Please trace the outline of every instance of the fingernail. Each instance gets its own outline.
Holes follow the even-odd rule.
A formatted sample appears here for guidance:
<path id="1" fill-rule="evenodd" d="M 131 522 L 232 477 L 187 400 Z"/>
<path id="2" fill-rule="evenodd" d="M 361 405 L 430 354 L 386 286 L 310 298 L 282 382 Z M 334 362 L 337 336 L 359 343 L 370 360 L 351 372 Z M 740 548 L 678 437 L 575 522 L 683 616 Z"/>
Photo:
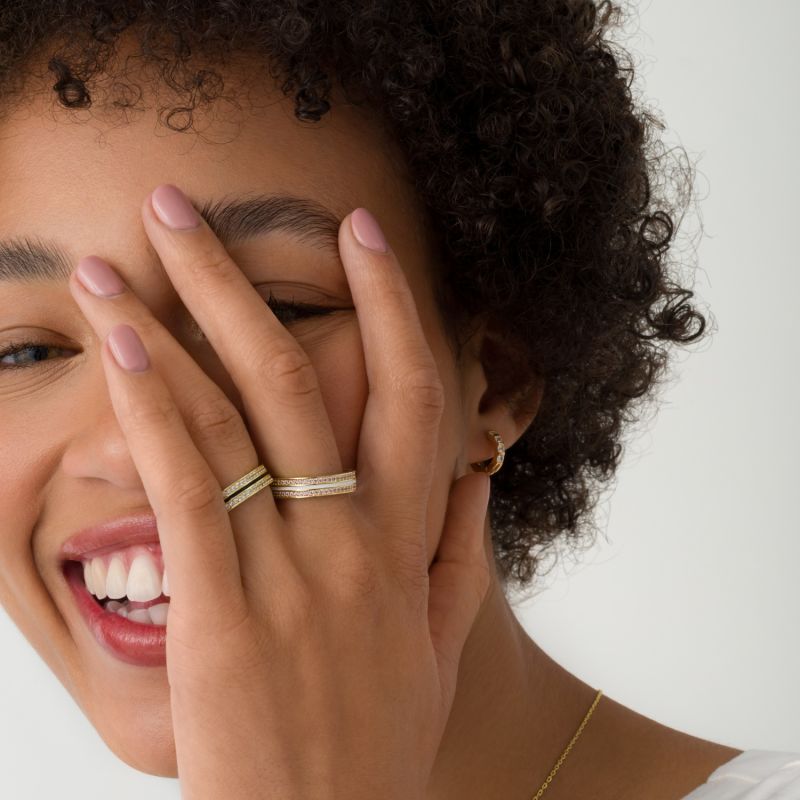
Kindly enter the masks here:
<path id="1" fill-rule="evenodd" d="M 384 253 L 388 252 L 388 244 L 380 227 L 375 219 L 370 212 L 363 208 L 357 208 L 352 213 L 350 218 L 351 222 L 351 226 L 355 237 L 363 246 L 371 250 Z"/>
<path id="2" fill-rule="evenodd" d="M 130 325 L 120 324 L 110 330 L 108 337 L 109 345 L 116 361 L 124 369 L 130 371 L 143 371 L 148 369 L 150 362 L 145 347 L 137 333 Z"/>
<path id="3" fill-rule="evenodd" d="M 161 184 L 151 193 L 151 203 L 156 214 L 164 224 L 171 228 L 183 230 L 199 227 L 200 218 L 195 209 L 179 188 L 169 184 Z"/>
<path id="4" fill-rule="evenodd" d="M 76 268 L 76 276 L 88 291 L 98 296 L 107 297 L 118 295 L 125 291 L 125 284 L 111 267 L 99 257 L 93 256 L 88 256 L 80 259 Z"/>

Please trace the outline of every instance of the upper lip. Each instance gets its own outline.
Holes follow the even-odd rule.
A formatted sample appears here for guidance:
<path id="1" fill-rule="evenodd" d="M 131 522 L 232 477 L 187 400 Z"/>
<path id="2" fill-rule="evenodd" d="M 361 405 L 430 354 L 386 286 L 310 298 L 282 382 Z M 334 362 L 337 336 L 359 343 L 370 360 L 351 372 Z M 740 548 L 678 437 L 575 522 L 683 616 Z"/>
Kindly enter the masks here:
<path id="1" fill-rule="evenodd" d="M 155 516 L 152 512 L 141 512 L 111 519 L 81 529 L 68 538 L 61 546 L 60 555 L 62 560 L 77 560 L 107 550 L 117 549 L 135 544 L 160 543 Z"/>

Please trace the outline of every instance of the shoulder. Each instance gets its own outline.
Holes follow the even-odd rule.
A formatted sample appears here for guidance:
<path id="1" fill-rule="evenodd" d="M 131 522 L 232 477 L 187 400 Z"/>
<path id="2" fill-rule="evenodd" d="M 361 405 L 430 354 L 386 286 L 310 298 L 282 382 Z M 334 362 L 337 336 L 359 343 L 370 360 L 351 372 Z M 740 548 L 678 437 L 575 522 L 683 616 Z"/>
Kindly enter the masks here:
<path id="1" fill-rule="evenodd" d="M 681 800 L 779 800 L 779 798 L 800 798 L 800 753 L 752 749 L 744 751 L 715 769 L 704 782 Z"/>
<path id="2" fill-rule="evenodd" d="M 738 756 L 742 750 L 697 737 L 669 727 L 634 711 L 606 697 L 607 702 L 603 711 L 591 724 L 596 725 L 586 744 L 581 760 L 572 765 L 576 781 L 584 788 L 592 785 L 599 800 L 607 798 L 647 798 L 651 800 L 681 800 L 690 792 L 705 782 L 714 771 Z M 575 785 L 572 793 L 566 792 L 564 796 L 582 796 Z"/>
<path id="3" fill-rule="evenodd" d="M 610 716 L 618 718 L 614 721 L 629 734 L 622 738 L 627 743 L 628 757 L 620 756 L 620 760 L 632 766 L 635 777 L 632 782 L 630 797 L 646 797 L 650 800 L 678 800 L 705 782 L 715 770 L 740 755 L 744 751 L 716 742 L 703 739 L 665 725 L 618 705 Z"/>
<path id="4" fill-rule="evenodd" d="M 591 797 L 595 800 L 768 800 L 800 800 L 800 753 L 781 753 L 763 750 L 743 750 L 700 738 L 662 724 L 605 696 L 576 749 L 580 754 L 548 792 L 556 800 L 563 798 Z"/>
<path id="5" fill-rule="evenodd" d="M 800 753 L 763 750 L 742 750 L 697 737 L 650 720 L 644 722 L 639 720 L 639 750 L 634 746 L 640 779 L 630 797 L 646 797 L 650 800 L 791 800 L 800 800 Z"/>

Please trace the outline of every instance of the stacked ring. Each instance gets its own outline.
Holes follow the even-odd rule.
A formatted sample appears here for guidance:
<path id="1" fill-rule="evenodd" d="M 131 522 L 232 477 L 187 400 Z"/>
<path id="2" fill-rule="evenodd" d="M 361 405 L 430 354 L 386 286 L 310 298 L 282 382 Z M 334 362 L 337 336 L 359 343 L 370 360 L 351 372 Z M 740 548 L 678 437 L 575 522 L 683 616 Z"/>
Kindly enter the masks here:
<path id="1" fill-rule="evenodd" d="M 290 478 L 275 478 L 272 484 L 272 493 L 275 498 L 302 498 L 342 494 L 354 492 L 357 488 L 356 473 L 353 469 L 347 472 L 316 476 L 305 476 Z"/>
<path id="2" fill-rule="evenodd" d="M 261 464 L 223 489 L 223 497 L 226 509 L 230 511 L 242 502 L 273 483 L 274 479 L 267 471 L 265 465 Z"/>

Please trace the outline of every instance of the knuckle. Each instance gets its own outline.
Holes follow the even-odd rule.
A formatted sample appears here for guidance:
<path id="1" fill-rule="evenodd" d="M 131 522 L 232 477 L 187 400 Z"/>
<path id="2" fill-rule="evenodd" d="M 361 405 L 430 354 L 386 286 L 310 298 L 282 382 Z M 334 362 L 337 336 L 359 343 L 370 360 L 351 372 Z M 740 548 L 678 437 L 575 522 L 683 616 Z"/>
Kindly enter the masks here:
<path id="1" fill-rule="evenodd" d="M 289 645 L 297 640 L 298 635 L 311 629 L 319 612 L 319 608 L 307 586 L 301 580 L 285 581 L 280 582 L 280 590 L 274 592 L 268 611 L 271 627 L 278 641 Z"/>
<path id="2" fill-rule="evenodd" d="M 333 597 L 334 601 L 348 608 L 375 607 L 385 588 L 385 580 L 381 574 L 373 558 L 364 553 L 351 553 L 340 559 L 336 569 L 331 570 L 332 580 L 332 585 L 328 587 L 329 592 Z"/>
<path id="3" fill-rule="evenodd" d="M 408 581 L 415 582 L 420 579 L 428 579 L 427 551 L 426 540 L 420 537 L 413 541 L 405 540 L 395 543 L 391 550 L 393 572 L 403 579 Z"/>
<path id="4" fill-rule="evenodd" d="M 203 396 L 197 400 L 189 411 L 187 427 L 194 440 L 200 442 L 212 442 L 223 447 L 239 449 L 248 439 L 245 425 L 240 415 L 233 405 L 224 397 L 212 392 L 212 394 Z"/>
<path id="5" fill-rule="evenodd" d="M 154 342 L 163 336 L 165 332 L 164 325 L 151 313 L 145 308 L 141 308 L 142 313 L 137 313 L 133 322 L 139 336 L 145 343 Z"/>
<path id="6" fill-rule="evenodd" d="M 311 394 L 317 391 L 318 385 L 315 371 L 310 360 L 300 347 L 281 349 L 262 357 L 259 372 L 264 378 L 277 386 L 280 391 L 291 397 L 300 397 Z"/>
<path id="7" fill-rule="evenodd" d="M 415 609 L 426 603 L 429 586 L 429 578 L 426 545 L 423 540 L 418 543 L 404 542 L 392 550 L 392 574 L 397 584 Z"/>
<path id="8" fill-rule="evenodd" d="M 407 286 L 398 285 L 387 272 L 379 272 L 374 276 L 379 279 L 383 277 L 383 285 L 380 290 L 386 297 L 387 303 L 394 308 L 404 309 L 414 305 L 413 297 Z"/>
<path id="9" fill-rule="evenodd" d="M 437 422 L 444 411 L 445 399 L 444 387 L 435 367 L 426 365 L 413 368 L 404 374 L 398 381 L 398 396 L 412 411 L 421 422 Z"/>
<path id="10" fill-rule="evenodd" d="M 203 517 L 210 516 L 211 512 L 215 511 L 217 505 L 221 503 L 222 495 L 219 485 L 209 476 L 190 472 L 175 480 L 170 490 L 170 504 L 182 513 Z"/>
<path id="11" fill-rule="evenodd" d="M 194 284 L 198 285 L 206 291 L 220 284 L 224 285 L 234 280 L 235 276 L 234 265 L 229 255 L 217 247 L 209 245 L 194 248 L 184 256 L 184 270 Z"/>
<path id="12" fill-rule="evenodd" d="M 180 421 L 180 414 L 173 400 L 165 392 L 149 396 L 145 402 L 137 398 L 136 402 L 129 403 L 126 407 L 126 427 L 136 431 L 140 431 L 152 429 L 161 429 L 175 425 Z"/>

